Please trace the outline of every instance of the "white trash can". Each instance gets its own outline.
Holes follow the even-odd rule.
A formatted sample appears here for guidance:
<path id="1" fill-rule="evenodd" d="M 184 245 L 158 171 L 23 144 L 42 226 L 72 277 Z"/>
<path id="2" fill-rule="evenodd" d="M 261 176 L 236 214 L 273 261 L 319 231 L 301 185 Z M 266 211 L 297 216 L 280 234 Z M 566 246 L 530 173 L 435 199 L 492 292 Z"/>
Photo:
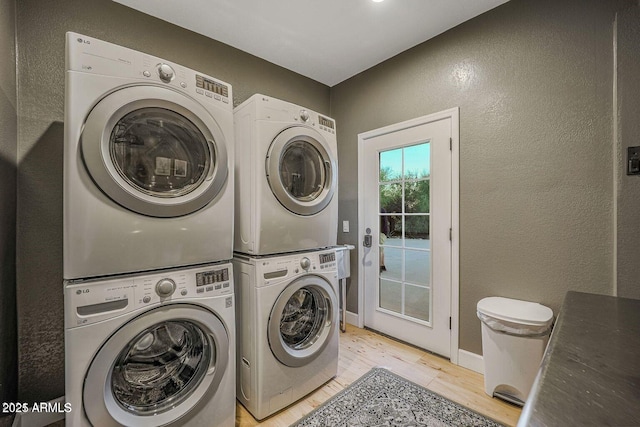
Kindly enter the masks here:
<path id="1" fill-rule="evenodd" d="M 522 406 L 528 397 L 549 339 L 554 312 L 549 308 L 537 303 L 499 297 L 487 297 L 477 303 L 477 315 L 482 323 L 482 339 L 485 391 L 488 395 L 497 397 Z"/>

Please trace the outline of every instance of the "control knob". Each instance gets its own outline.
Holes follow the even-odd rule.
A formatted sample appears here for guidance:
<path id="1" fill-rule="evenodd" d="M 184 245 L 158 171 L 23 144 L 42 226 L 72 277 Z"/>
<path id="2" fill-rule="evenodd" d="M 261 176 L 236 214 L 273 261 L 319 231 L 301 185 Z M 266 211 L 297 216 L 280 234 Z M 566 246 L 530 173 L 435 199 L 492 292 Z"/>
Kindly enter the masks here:
<path id="1" fill-rule="evenodd" d="M 170 296 L 174 293 L 176 289 L 176 285 L 174 281 L 170 279 L 166 278 L 157 282 L 155 290 L 158 295 L 162 298 L 166 298 Z"/>
<path id="2" fill-rule="evenodd" d="M 170 65 L 164 63 L 160 63 L 162 64 L 159 64 L 157 70 L 158 70 L 158 74 L 160 78 L 163 82 L 168 83 L 174 78 L 175 74 L 174 70 L 173 69 Z"/>
<path id="3" fill-rule="evenodd" d="M 307 122 L 309 120 L 310 116 L 307 110 L 301 110 L 300 113 L 300 117 L 303 122 Z"/>
<path id="4" fill-rule="evenodd" d="M 309 258 L 305 257 L 303 257 L 300 261 L 300 265 L 304 270 L 308 270 L 311 265 L 311 262 Z"/>

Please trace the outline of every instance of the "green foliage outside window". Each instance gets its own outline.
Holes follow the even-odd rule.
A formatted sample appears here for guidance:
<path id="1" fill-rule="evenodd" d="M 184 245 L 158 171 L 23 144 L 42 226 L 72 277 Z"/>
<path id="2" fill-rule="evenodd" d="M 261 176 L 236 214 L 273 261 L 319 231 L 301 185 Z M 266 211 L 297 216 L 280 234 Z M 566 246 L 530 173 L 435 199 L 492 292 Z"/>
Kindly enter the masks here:
<path id="1" fill-rule="evenodd" d="M 394 181 L 385 185 L 392 179 L 388 179 L 392 173 L 391 168 L 381 168 L 380 173 L 380 207 L 389 214 L 390 237 L 402 238 L 402 213 L 425 214 L 405 216 L 405 237 L 413 239 L 429 239 L 429 221 L 430 203 L 430 182 L 429 177 L 421 178 L 425 175 L 414 172 L 406 172 L 404 180 L 400 181 Z M 402 195 L 404 187 L 404 207 Z"/>

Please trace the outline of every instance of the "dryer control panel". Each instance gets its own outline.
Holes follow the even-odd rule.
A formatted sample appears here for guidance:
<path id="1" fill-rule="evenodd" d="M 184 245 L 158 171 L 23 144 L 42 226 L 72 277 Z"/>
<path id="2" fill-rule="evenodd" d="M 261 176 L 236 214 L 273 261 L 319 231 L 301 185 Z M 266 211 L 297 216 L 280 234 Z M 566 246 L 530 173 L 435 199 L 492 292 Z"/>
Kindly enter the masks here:
<path id="1" fill-rule="evenodd" d="M 176 301 L 195 300 L 207 298 L 225 297 L 234 293 L 232 265 L 227 263 L 180 270 L 168 270 L 149 274 L 129 276 L 103 280 L 65 282 L 65 328 L 90 324 L 137 310 L 142 310 Z"/>
<path id="2" fill-rule="evenodd" d="M 70 71 L 138 79 L 142 82 L 147 82 L 171 87 L 175 90 L 189 94 L 201 102 L 205 102 L 230 111 L 233 110 L 233 98 L 231 85 L 222 81 L 160 58 L 77 33 L 67 32 L 67 47 L 66 68 Z"/>
<path id="3" fill-rule="evenodd" d="M 325 137 L 335 137 L 336 133 L 336 125 L 335 120 L 311 110 L 291 103 L 264 95 L 259 94 L 255 94 L 237 108 L 240 108 L 252 102 L 256 102 L 255 109 L 255 120 L 263 120 L 304 125 L 311 127 L 324 133 Z"/>

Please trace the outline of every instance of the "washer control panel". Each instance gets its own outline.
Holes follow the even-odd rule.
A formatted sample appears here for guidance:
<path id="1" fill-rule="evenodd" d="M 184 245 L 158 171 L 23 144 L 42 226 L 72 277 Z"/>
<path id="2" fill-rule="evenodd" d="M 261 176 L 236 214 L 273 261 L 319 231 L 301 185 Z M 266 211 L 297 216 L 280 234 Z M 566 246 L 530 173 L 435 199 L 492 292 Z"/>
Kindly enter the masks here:
<path id="1" fill-rule="evenodd" d="M 173 80 L 175 76 L 175 72 L 173 68 L 168 64 L 164 63 L 161 63 L 157 65 L 157 69 L 158 75 L 161 81 L 168 83 Z"/>
<path id="2" fill-rule="evenodd" d="M 156 285 L 155 290 L 157 295 L 162 298 L 166 298 L 171 296 L 175 292 L 176 288 L 175 282 L 172 279 L 166 278 L 160 280 Z M 142 299 L 144 300 L 146 297 Z"/>
<path id="3" fill-rule="evenodd" d="M 233 281 L 232 264 L 226 263 L 181 270 L 171 270 L 149 274 L 136 275 L 103 280 L 65 282 L 65 326 L 72 327 L 94 323 L 133 311 L 182 300 L 219 297 L 233 294 Z"/>
<path id="4" fill-rule="evenodd" d="M 301 266 L 304 270 L 308 270 L 311 266 L 311 260 L 307 257 L 302 257 L 304 258 L 300 259 L 300 268 Z"/>
<path id="5" fill-rule="evenodd" d="M 331 274 L 335 272 L 337 267 L 336 260 L 336 253 L 335 249 L 329 249 L 316 252 L 308 252 L 283 256 L 279 255 L 270 257 L 258 258 L 256 262 L 263 280 L 256 284 L 257 286 L 268 285 L 279 281 L 283 279 L 290 279 L 296 276 L 313 273 L 320 274 Z"/>

